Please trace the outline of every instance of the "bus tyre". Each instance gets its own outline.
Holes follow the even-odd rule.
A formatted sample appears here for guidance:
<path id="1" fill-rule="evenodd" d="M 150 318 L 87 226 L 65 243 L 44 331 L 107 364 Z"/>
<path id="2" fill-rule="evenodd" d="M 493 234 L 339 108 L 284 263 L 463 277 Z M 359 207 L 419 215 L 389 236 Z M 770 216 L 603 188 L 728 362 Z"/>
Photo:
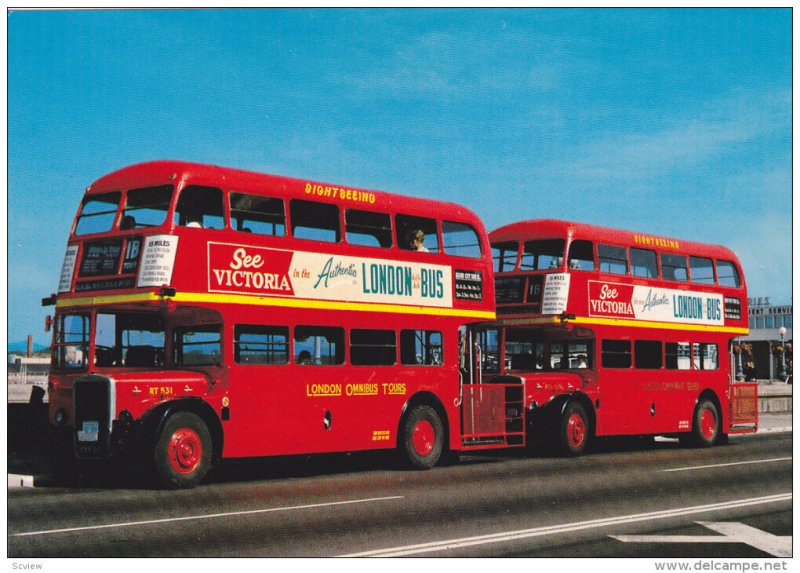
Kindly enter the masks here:
<path id="1" fill-rule="evenodd" d="M 425 405 L 421 405 L 414 408 L 405 418 L 402 429 L 401 452 L 405 461 L 414 469 L 429 469 L 435 466 L 442 454 L 444 447 L 444 429 L 441 419 L 434 409 Z"/>
<path id="2" fill-rule="evenodd" d="M 568 456 L 578 456 L 584 453 L 589 440 L 590 432 L 590 428 L 585 408 L 579 402 L 570 402 L 566 407 L 560 422 L 559 433 L 559 449 L 562 454 Z"/>
<path id="3" fill-rule="evenodd" d="M 156 475 L 162 484 L 171 489 L 194 487 L 204 478 L 210 466 L 212 451 L 212 443 L 210 434 L 204 422 L 195 414 L 188 412 L 180 412 L 168 417 L 157 439 L 154 450 L 154 459 Z"/>
<path id="4" fill-rule="evenodd" d="M 720 436 L 720 425 L 721 421 L 717 407 L 711 400 L 704 399 L 699 402 L 696 408 L 694 414 L 691 436 L 691 444 L 697 447 L 709 447 L 716 444 Z"/>

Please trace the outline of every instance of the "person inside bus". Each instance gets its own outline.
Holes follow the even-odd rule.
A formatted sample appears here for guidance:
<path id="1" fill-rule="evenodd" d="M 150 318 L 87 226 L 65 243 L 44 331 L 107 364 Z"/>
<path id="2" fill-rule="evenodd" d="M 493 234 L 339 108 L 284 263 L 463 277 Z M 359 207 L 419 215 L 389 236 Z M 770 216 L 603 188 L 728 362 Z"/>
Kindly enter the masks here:
<path id="1" fill-rule="evenodd" d="M 577 363 L 576 368 L 583 369 L 588 368 L 587 359 L 588 358 L 584 355 L 579 355 L 577 358 Z"/>
<path id="2" fill-rule="evenodd" d="M 313 364 L 312 358 L 310 352 L 306 350 L 302 350 L 298 355 L 297 360 L 297 365 L 309 365 Z"/>
<path id="3" fill-rule="evenodd" d="M 419 252 L 429 252 L 428 248 L 423 245 L 425 236 L 423 230 L 417 229 L 409 233 L 408 243 L 411 250 Z"/>

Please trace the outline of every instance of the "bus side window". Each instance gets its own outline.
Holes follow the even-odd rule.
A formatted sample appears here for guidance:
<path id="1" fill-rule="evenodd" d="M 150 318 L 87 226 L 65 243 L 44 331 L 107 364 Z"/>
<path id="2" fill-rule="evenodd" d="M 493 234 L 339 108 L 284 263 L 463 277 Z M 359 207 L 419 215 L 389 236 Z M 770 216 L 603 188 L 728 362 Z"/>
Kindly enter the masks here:
<path id="1" fill-rule="evenodd" d="M 295 363 L 300 364 L 323 365 L 339 365 L 344 363 L 344 329 L 336 327 L 310 326 L 296 326 L 294 336 L 294 345 Z"/>
<path id="2" fill-rule="evenodd" d="M 232 224 L 236 230 L 260 235 L 285 236 L 285 209 L 283 200 L 279 199 L 249 194 L 231 192 L 229 198 Z"/>
<path id="3" fill-rule="evenodd" d="M 473 258 L 480 258 L 481 254 L 481 249 L 480 240 L 477 233 L 470 225 L 463 223 L 447 221 L 442 221 L 442 236 L 444 252 L 452 255 Z"/>
<path id="4" fill-rule="evenodd" d="M 700 257 L 691 256 L 689 257 L 690 269 L 690 278 L 691 282 L 701 284 L 711 285 L 715 284 L 713 264 L 712 259 Z"/>
<path id="5" fill-rule="evenodd" d="M 691 369 L 691 352 L 689 343 L 683 342 L 676 343 L 670 342 L 665 343 L 665 365 L 667 369 L 674 370 L 687 370 Z"/>
<path id="6" fill-rule="evenodd" d="M 396 238 L 397 244 L 400 248 L 408 250 L 414 250 L 410 240 L 415 231 L 421 231 L 425 236 L 424 247 L 431 253 L 435 253 L 439 252 L 439 244 L 437 223 L 435 219 L 398 214 L 396 217 Z"/>
<path id="7" fill-rule="evenodd" d="M 569 270 L 595 271 L 595 267 L 593 251 L 593 245 L 591 241 L 579 240 L 575 240 L 570 244 L 568 260 L 569 260 Z"/>
<path id="8" fill-rule="evenodd" d="M 733 287 L 740 287 L 741 283 L 736 266 L 732 262 L 721 260 L 717 260 L 716 264 L 717 268 L 718 282 L 720 286 Z"/>
<path id="9" fill-rule="evenodd" d="M 248 325 L 235 325 L 234 330 L 234 359 L 237 364 L 268 364 L 273 365 L 288 364 L 289 346 L 289 327 Z"/>
<path id="10" fill-rule="evenodd" d="M 627 256 L 625 247 L 601 244 L 598 244 L 598 261 L 600 271 L 614 274 L 623 275 L 627 275 Z"/>
<path id="11" fill-rule="evenodd" d="M 339 206 L 317 202 L 295 199 L 290 202 L 290 218 L 292 234 L 295 238 L 306 239 L 334 243 L 341 242 L 341 232 L 339 212 Z"/>
<path id="12" fill-rule="evenodd" d="M 195 186 L 189 186 L 182 191 L 176 208 L 174 222 L 179 226 L 213 229 L 223 229 L 225 220 L 222 193 L 218 188 Z"/>
<path id="13" fill-rule="evenodd" d="M 443 364 L 442 347 L 442 334 L 438 331 L 416 330 L 402 330 L 400 334 L 400 356 L 402 365 L 414 365 L 439 366 Z"/>
<path id="14" fill-rule="evenodd" d="M 345 213 L 345 223 L 346 239 L 349 244 L 387 248 L 392 247 L 392 238 L 391 217 L 387 214 L 351 209 L 347 209 Z"/>
<path id="15" fill-rule="evenodd" d="M 665 280 L 683 282 L 688 281 L 688 276 L 686 258 L 685 256 L 665 253 L 661 253 L 661 257 L 662 278 Z"/>
<path id="16" fill-rule="evenodd" d="M 604 368 L 621 368 L 625 369 L 630 368 L 632 364 L 631 341 L 627 340 L 603 340 L 601 348 L 601 363 Z"/>
<path id="17" fill-rule="evenodd" d="M 657 256 L 655 251 L 630 247 L 630 254 L 631 272 L 633 276 L 648 278 L 658 278 L 657 260 Z"/>

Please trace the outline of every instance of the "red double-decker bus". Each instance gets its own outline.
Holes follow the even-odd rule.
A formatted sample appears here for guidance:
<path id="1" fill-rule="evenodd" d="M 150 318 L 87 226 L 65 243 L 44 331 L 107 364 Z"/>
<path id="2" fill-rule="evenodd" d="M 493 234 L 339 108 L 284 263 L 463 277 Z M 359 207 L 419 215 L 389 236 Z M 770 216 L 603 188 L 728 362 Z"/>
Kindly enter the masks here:
<path id="1" fill-rule="evenodd" d="M 161 161 L 130 166 L 103 177 L 86 189 L 69 237 L 58 292 L 42 302 L 56 305 L 49 397 L 49 421 L 69 434 L 78 459 L 101 459 L 113 456 L 143 456 L 167 486 L 184 487 L 198 483 L 215 460 L 229 458 L 398 448 L 412 466 L 425 469 L 436 464 L 444 451 L 522 444 L 521 392 L 499 385 L 479 393 L 471 331 L 474 323 L 496 317 L 489 239 L 480 219 L 460 205 L 199 164 Z"/>
<path id="2" fill-rule="evenodd" d="M 736 337 L 748 334 L 747 296 L 744 276 L 735 254 L 728 248 L 571 222 L 552 220 L 531 220 L 504 226 L 489 234 L 493 250 L 498 320 L 480 333 L 483 374 L 518 380 L 525 388 L 525 406 L 529 437 L 558 446 L 565 454 L 580 455 L 593 437 L 628 435 L 670 435 L 699 446 L 712 446 L 730 433 L 755 431 L 757 420 L 757 385 L 735 382 L 730 352 Z"/>

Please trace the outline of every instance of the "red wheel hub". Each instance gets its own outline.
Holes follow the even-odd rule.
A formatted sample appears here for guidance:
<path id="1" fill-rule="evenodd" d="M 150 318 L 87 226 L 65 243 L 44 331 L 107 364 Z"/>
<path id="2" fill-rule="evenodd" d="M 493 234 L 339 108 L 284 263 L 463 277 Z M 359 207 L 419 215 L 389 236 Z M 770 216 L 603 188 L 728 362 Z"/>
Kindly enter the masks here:
<path id="1" fill-rule="evenodd" d="M 576 413 L 574 413 L 569 417 L 567 425 L 567 438 L 571 446 L 576 448 L 582 445 L 586 436 L 586 424 L 582 416 Z"/>
<path id="2" fill-rule="evenodd" d="M 715 413 L 709 409 L 704 409 L 701 414 L 700 421 L 700 429 L 701 433 L 705 439 L 712 439 L 716 433 L 717 422 Z"/>
<path id="3" fill-rule="evenodd" d="M 202 458 L 202 442 L 198 434 L 193 430 L 189 428 L 180 428 L 174 432 L 169 442 L 168 455 L 170 465 L 175 472 L 181 474 L 188 474 L 195 470 L 199 464 Z"/>
<path id="4" fill-rule="evenodd" d="M 415 426 L 412 433 L 412 444 L 415 452 L 421 456 L 426 456 L 433 452 L 436 435 L 433 425 L 428 420 L 421 420 Z"/>

